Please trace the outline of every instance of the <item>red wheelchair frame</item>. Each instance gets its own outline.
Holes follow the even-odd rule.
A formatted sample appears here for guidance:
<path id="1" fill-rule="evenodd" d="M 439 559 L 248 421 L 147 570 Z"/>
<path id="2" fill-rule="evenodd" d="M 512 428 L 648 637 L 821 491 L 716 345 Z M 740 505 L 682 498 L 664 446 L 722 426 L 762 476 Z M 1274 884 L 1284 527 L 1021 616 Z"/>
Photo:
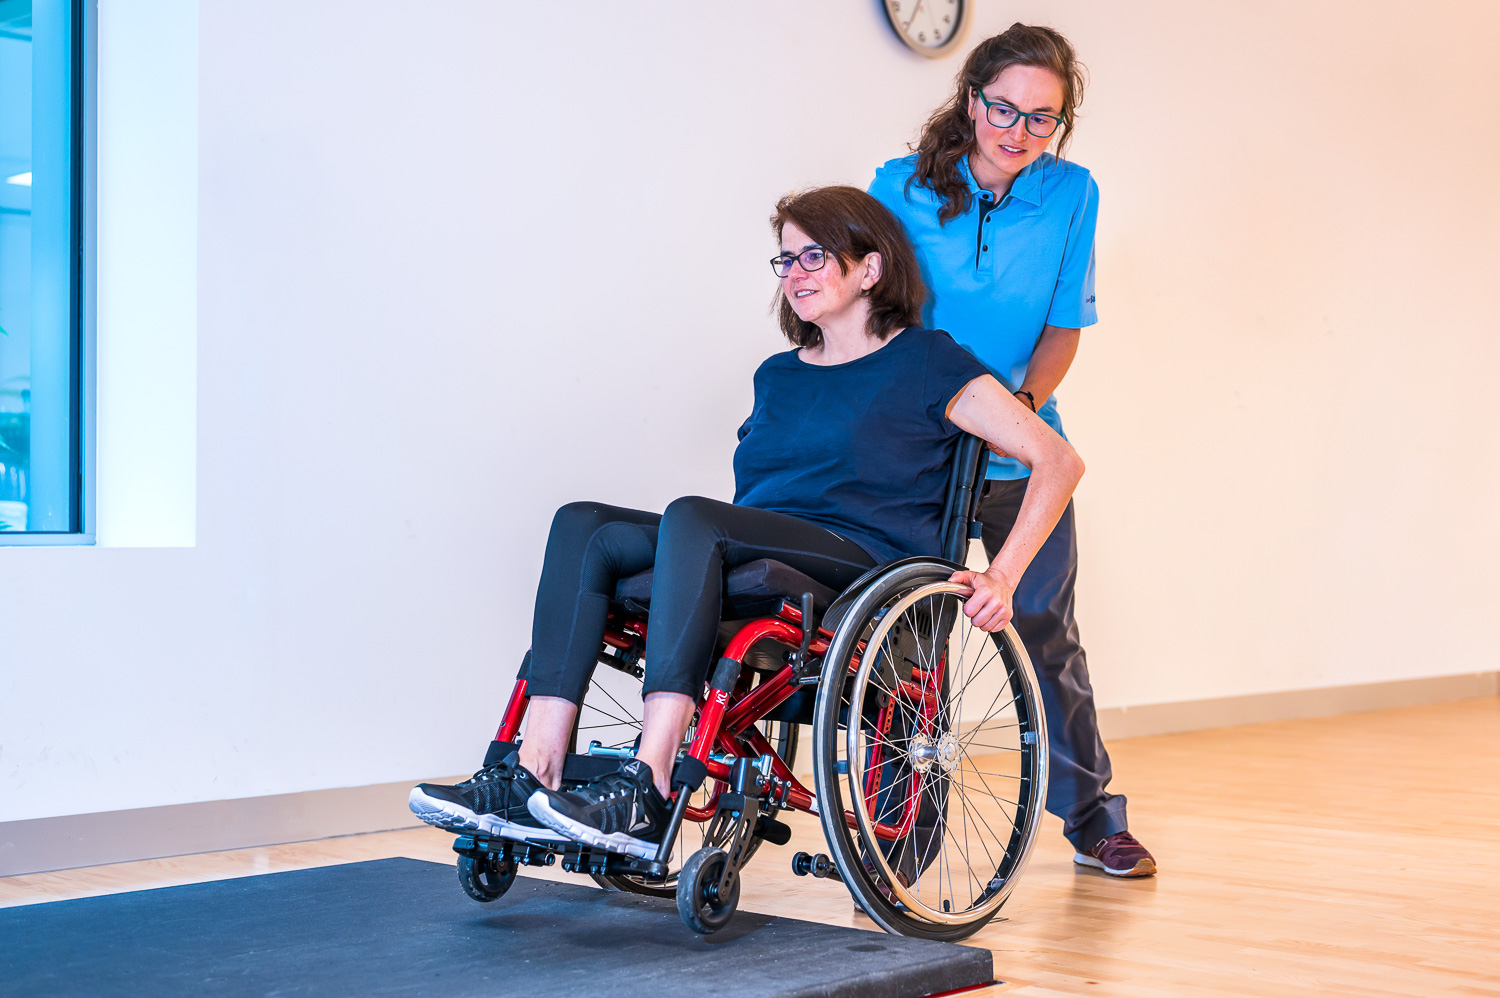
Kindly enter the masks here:
<path id="1" fill-rule="evenodd" d="M 781 807 L 818 815 L 815 793 L 803 785 L 755 724 L 801 689 L 797 664 L 825 653 L 833 634 L 821 628 L 811 635 L 805 633 L 803 611 L 784 600 L 775 615 L 745 623 L 730 641 L 720 660 L 720 670 L 729 661 L 737 675 L 733 690 L 712 688 L 700 706 L 694 736 L 686 754 L 699 762 L 716 785 L 707 803 L 697 807 L 688 804 L 680 809 L 683 819 L 701 823 L 714 817 L 720 796 L 730 787 L 732 763 L 739 758 L 770 758 L 769 798 Z M 899 680 L 901 692 L 921 705 L 919 716 L 934 721 L 946 658 L 941 658 L 933 671 L 914 670 L 913 681 Z M 644 646 L 647 627 L 645 616 L 612 612 L 603 643 L 633 656 Z M 770 639 L 794 653 L 793 662 L 754 686 L 755 671 L 742 668 L 749 648 Z M 876 837 L 893 842 L 909 833 L 920 803 L 919 781 L 914 771 L 908 778 L 907 797 L 899 824 L 874 821 L 873 809 L 870 816 Z M 495 737 L 498 742 L 516 742 L 529 700 L 525 679 L 518 679 Z M 889 729 L 894 701 L 885 705 L 876 724 L 879 730 Z M 664 861 L 679 823 L 674 821 L 657 860 Z M 857 816 L 846 810 L 845 821 L 850 828 L 858 827 Z M 859 653 L 851 657 L 848 673 L 851 677 L 859 666 Z M 870 780 L 877 778 L 879 757 L 870 764 Z M 874 787 L 870 787 L 870 804 L 874 807 Z"/>
<path id="2" fill-rule="evenodd" d="M 1019 777 L 1033 782 L 1024 830 L 1019 809 L 1011 820 L 1017 830 L 973 920 L 936 915 L 944 924 L 930 925 L 896 911 L 877 916 L 881 902 L 862 881 L 860 850 L 916 839 L 930 818 L 933 781 L 893 756 L 888 767 L 884 746 L 926 739 L 928 752 L 955 722 L 945 716 L 946 676 L 951 666 L 945 627 L 934 622 L 926 666 L 903 658 L 903 667 L 886 674 L 885 656 L 861 672 L 866 640 L 881 632 L 865 630 L 864 616 L 890 590 L 920 576 L 928 588 L 960 566 L 972 529 L 988 453 L 977 438 L 965 437 L 955 457 L 941 528 L 942 559 L 914 558 L 874 568 L 816 615 L 814 595 L 786 596 L 787 578 L 739 608 L 749 619 L 735 624 L 699 703 L 690 739 L 673 772 L 672 814 L 653 859 L 641 859 L 571 843 L 562 846 L 468 834 L 457 839 L 460 882 L 477 901 L 495 900 L 509 888 L 518 865 L 550 865 L 560 857 L 563 867 L 627 891 L 676 897 L 683 920 L 697 932 L 712 932 L 726 924 L 738 901 L 738 873 L 761 839 L 784 846 L 792 832 L 773 816 L 783 808 L 818 816 L 839 860 L 799 853 L 793 860 L 793 872 L 843 880 L 870 916 L 890 930 L 936 938 L 962 938 L 992 916 L 1027 860 L 1036 827 L 1034 807 L 1045 793 L 1045 731 L 1033 684 L 1015 699 L 1030 698 L 1028 751 L 1038 760 Z M 829 655 L 843 664 L 842 679 L 858 687 L 880 669 L 883 700 L 860 700 L 858 728 L 869 744 L 858 755 L 863 777 L 851 802 L 863 813 L 821 814 L 816 793 L 802 783 L 759 725 L 766 720 L 807 722 L 788 701 L 797 693 L 821 687 L 813 736 L 829 739 L 854 720 L 853 701 L 839 713 Z M 623 596 L 610 611 L 598 662 L 640 679 L 648 627 L 646 607 Z M 586 753 L 569 753 L 562 772 L 565 785 L 575 785 L 614 769 L 629 750 L 592 744 Z M 492 747 L 509 750 L 518 740 L 529 702 L 525 667 L 510 696 Z M 686 821 L 704 826 L 705 847 L 674 869 L 669 865 Z M 818 785 L 839 796 L 825 771 L 832 765 L 827 740 L 813 751 Z M 1018 639 L 1008 636 L 1025 677 L 1032 676 Z M 864 848 L 832 840 L 847 833 L 864 840 Z M 766 656 L 766 642 L 781 650 L 780 659 Z M 693 797 L 710 780 L 706 801 Z"/>

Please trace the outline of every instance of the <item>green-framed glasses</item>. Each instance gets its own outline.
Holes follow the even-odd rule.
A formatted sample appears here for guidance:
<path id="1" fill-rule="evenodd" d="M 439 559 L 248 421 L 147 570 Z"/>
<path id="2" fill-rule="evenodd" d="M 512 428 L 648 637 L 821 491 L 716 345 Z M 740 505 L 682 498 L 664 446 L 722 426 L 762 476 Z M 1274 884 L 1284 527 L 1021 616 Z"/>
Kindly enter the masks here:
<path id="1" fill-rule="evenodd" d="M 976 94 L 985 106 L 987 119 L 992 126 L 1003 129 L 1011 128 L 1023 114 L 1020 110 L 1001 101 L 990 101 L 982 91 L 975 90 Z M 1026 122 L 1026 131 L 1036 137 L 1047 138 L 1054 134 L 1057 128 L 1063 121 L 1063 117 L 1037 112 L 1031 112 L 1024 115 Z"/>

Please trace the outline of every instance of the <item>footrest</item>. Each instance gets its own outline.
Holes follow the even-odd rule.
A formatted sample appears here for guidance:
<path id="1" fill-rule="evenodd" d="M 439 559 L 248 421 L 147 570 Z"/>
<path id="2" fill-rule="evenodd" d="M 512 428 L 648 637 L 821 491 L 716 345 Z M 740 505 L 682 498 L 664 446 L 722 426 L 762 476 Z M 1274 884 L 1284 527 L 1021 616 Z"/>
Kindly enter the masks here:
<path id="1" fill-rule="evenodd" d="M 582 784 L 603 776 L 618 772 L 622 763 L 621 759 L 603 756 L 593 756 L 569 753 L 565 758 L 562 777 L 563 784 Z"/>
<path id="2" fill-rule="evenodd" d="M 538 866 L 551 866 L 555 861 L 555 853 L 548 847 L 481 834 L 464 834 L 457 837 L 452 848 L 455 853 L 475 859 L 493 856 L 507 857 L 523 865 Z"/>
<path id="3" fill-rule="evenodd" d="M 581 784 L 611 773 L 617 772 L 621 763 L 620 759 L 611 757 L 569 753 L 565 758 L 562 779 L 565 784 Z M 485 762 L 486 766 L 497 764 L 519 748 L 520 743 L 492 741 Z"/>

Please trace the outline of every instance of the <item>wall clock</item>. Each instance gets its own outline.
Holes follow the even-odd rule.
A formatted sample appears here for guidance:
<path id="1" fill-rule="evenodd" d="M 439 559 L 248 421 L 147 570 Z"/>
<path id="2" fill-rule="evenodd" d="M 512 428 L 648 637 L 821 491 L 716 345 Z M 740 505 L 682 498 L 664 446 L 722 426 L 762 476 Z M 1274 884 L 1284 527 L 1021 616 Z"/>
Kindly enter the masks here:
<path id="1" fill-rule="evenodd" d="M 930 58 L 939 58 L 950 54 L 961 43 L 967 27 L 972 5 L 971 0 L 884 0 L 884 9 L 889 23 L 900 39 L 915 52 Z"/>

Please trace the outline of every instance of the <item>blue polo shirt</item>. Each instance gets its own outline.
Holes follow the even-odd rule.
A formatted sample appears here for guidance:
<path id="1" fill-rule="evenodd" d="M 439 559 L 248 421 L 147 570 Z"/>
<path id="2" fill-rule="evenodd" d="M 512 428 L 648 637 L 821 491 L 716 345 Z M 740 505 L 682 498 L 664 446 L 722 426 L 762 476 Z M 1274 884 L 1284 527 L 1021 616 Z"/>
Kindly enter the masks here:
<path id="1" fill-rule="evenodd" d="M 974 197 L 969 210 L 940 226 L 937 215 L 941 202 L 932 192 L 915 184 L 905 187 L 915 168 L 916 154 L 888 162 L 878 170 L 868 190 L 900 219 L 914 247 L 929 294 L 923 317 L 925 327 L 945 330 L 1011 389 L 1019 388 L 1044 325 L 1076 329 L 1096 323 L 1093 252 L 1099 188 L 1085 168 L 1044 153 L 1016 177 L 1009 192 L 999 201 L 976 185 L 966 158 L 959 165 Z M 989 463 L 990 478 L 1017 479 L 1030 473 L 1018 461 L 994 459 Z M 1063 431 L 1054 395 L 1038 406 L 1038 415 L 1061 435 Z"/>

